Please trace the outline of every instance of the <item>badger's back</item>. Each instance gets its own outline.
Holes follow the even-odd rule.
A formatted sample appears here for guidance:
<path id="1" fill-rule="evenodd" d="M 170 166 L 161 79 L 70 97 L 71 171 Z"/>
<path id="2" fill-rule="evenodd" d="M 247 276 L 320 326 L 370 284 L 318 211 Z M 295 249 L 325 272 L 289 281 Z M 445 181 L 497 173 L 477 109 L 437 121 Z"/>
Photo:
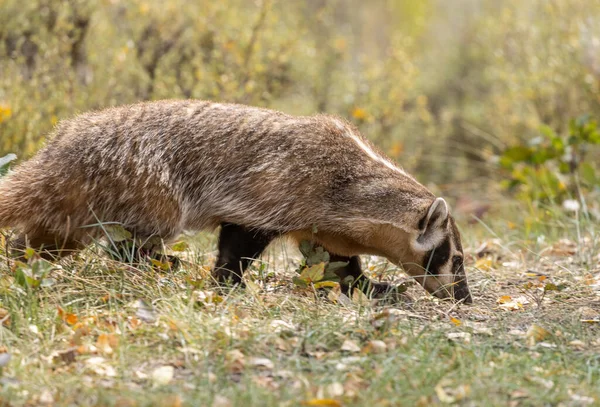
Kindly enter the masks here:
<path id="1" fill-rule="evenodd" d="M 407 193 L 431 200 L 431 193 L 384 158 L 346 122 L 330 116 L 294 117 L 270 110 L 230 104 L 220 104 L 198 101 L 161 101 L 113 108 L 84 114 L 60 123 L 48 144 L 33 158 L 17 167 L 0 185 L 0 227 L 11 226 L 27 231 L 33 228 L 41 228 L 82 238 L 89 230 L 81 227 L 102 221 L 122 223 L 143 235 L 157 234 L 169 238 L 184 229 L 198 229 L 213 226 L 223 221 L 282 231 L 298 229 L 335 221 L 336 212 L 356 210 L 357 202 L 351 202 L 348 186 L 366 179 L 379 187 L 372 187 L 374 198 L 386 199 L 386 185 L 403 180 Z"/>

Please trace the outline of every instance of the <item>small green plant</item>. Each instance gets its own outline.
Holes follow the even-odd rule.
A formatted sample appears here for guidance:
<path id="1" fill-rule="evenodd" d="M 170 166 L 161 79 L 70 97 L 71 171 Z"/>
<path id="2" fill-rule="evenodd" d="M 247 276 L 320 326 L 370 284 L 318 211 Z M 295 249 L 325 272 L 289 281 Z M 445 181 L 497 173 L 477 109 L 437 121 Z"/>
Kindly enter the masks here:
<path id="1" fill-rule="evenodd" d="M 323 249 L 323 247 L 318 246 L 311 242 L 306 240 L 301 242 L 300 246 L 300 250 L 304 258 L 297 271 L 299 275 L 293 278 L 293 283 L 302 288 L 309 287 L 312 283 L 315 288 L 331 287 L 340 282 L 340 278 L 335 272 L 349 263 L 345 262 L 331 262 L 329 253 Z"/>
<path id="2" fill-rule="evenodd" d="M 48 287 L 54 285 L 55 281 L 53 278 L 48 277 L 53 267 L 51 263 L 44 259 L 40 258 L 32 248 L 26 248 L 24 256 L 28 263 L 26 263 L 19 261 L 15 262 L 14 276 L 17 284 L 23 288 L 29 290 L 34 290 L 43 287 Z"/>
<path id="3" fill-rule="evenodd" d="M 597 165 L 591 158 L 600 143 L 600 131 L 596 120 L 591 119 L 589 115 L 584 115 L 570 121 L 568 134 L 564 137 L 558 134 L 548 126 L 541 126 L 540 131 L 540 136 L 530 140 L 528 144 L 519 144 L 508 147 L 502 154 L 499 161 L 501 166 L 509 172 L 508 179 L 502 183 L 508 190 L 516 192 L 517 199 L 531 201 L 541 201 L 560 202 L 569 197 L 581 199 L 581 194 L 592 191 L 600 186 L 600 178 L 597 172 Z"/>

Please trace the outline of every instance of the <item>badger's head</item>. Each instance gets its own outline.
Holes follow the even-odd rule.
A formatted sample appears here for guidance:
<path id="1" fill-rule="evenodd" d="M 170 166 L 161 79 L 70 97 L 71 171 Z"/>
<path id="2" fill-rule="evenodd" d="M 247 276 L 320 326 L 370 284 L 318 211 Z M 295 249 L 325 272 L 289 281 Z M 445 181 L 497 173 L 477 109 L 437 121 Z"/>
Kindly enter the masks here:
<path id="1" fill-rule="evenodd" d="M 403 264 L 404 268 L 430 293 L 440 298 L 453 298 L 457 300 L 462 300 L 466 303 L 472 303 L 471 297 L 463 264 L 464 258 L 460 235 L 453 218 L 449 214 L 448 207 L 444 199 L 437 197 L 420 217 L 416 226 L 416 231 L 411 237 L 412 264 Z"/>

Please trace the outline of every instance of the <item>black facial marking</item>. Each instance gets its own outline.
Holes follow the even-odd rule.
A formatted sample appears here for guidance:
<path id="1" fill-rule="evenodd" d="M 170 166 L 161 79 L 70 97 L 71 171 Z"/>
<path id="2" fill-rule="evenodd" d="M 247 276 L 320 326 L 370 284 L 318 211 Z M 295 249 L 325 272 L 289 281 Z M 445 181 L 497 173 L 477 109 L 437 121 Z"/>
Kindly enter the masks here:
<path id="1" fill-rule="evenodd" d="M 453 272 L 455 276 L 454 295 L 455 300 L 462 300 L 466 304 L 471 304 L 473 300 L 469 289 L 464 267 L 464 258 L 461 256 L 454 256 L 457 257 L 455 264 L 453 264 Z M 453 240 L 456 250 L 462 254 L 463 250 L 460 237 L 460 233 L 453 219 L 450 223 L 453 233 Z"/>
<path id="2" fill-rule="evenodd" d="M 425 254 L 423 268 L 426 270 L 427 274 L 434 275 L 438 275 L 441 268 L 448 260 L 450 256 L 451 247 L 449 238 L 446 238 L 441 245 L 433 249 Z"/>

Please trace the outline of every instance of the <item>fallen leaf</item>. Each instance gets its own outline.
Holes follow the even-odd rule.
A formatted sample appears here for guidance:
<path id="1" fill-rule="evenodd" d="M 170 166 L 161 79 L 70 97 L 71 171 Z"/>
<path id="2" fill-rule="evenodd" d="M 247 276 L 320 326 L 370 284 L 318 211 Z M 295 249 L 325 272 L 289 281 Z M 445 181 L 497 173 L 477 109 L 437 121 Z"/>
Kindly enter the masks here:
<path id="1" fill-rule="evenodd" d="M 156 386 L 160 386 L 169 384 L 172 380 L 174 376 L 174 367 L 170 365 L 166 365 L 157 368 L 152 372 L 151 377 L 152 381 Z"/>
<path id="2" fill-rule="evenodd" d="M 310 406 L 315 406 L 334 407 L 342 407 L 342 403 L 334 399 L 311 399 L 306 401 L 302 402 L 303 405 Z"/>
<path id="3" fill-rule="evenodd" d="M 569 342 L 569 346 L 570 346 L 578 350 L 584 350 L 586 346 L 586 345 L 583 341 L 579 340 L 574 340 Z"/>
<path id="4" fill-rule="evenodd" d="M 117 376 L 116 370 L 112 366 L 108 365 L 106 359 L 102 357 L 92 357 L 85 361 L 86 366 L 95 373 L 100 376 L 113 377 Z"/>
<path id="5" fill-rule="evenodd" d="M 343 395 L 344 393 L 344 387 L 341 383 L 337 382 L 333 382 L 326 386 L 326 391 L 330 397 L 339 397 Z"/>
<path id="6" fill-rule="evenodd" d="M 344 351 L 352 353 L 356 353 L 361 351 L 361 349 L 356 342 L 353 341 L 349 339 L 346 339 L 342 345 L 340 349 Z"/>
<path id="7" fill-rule="evenodd" d="M 189 244 L 183 241 L 180 241 L 170 245 L 171 250 L 172 250 L 176 252 L 181 252 L 185 251 L 189 249 Z"/>
<path id="8" fill-rule="evenodd" d="M 529 304 L 529 300 L 526 297 L 522 296 L 516 298 L 512 298 L 511 296 L 506 295 L 500 297 L 497 301 L 499 308 L 508 311 L 519 310 L 523 309 L 524 305 Z"/>
<path id="9" fill-rule="evenodd" d="M 274 365 L 272 361 L 270 359 L 266 358 L 254 357 L 252 357 L 247 359 L 246 364 L 247 366 L 266 369 L 270 370 L 274 369 Z"/>
<path id="10" fill-rule="evenodd" d="M 484 257 L 477 260 L 474 266 L 479 270 L 484 271 L 488 271 L 492 269 L 493 265 L 493 261 L 492 259 L 487 257 Z"/>
<path id="11" fill-rule="evenodd" d="M 462 321 L 456 318 L 452 317 L 450 317 L 450 321 L 456 326 L 460 326 L 462 323 Z"/>
<path id="12" fill-rule="evenodd" d="M 526 334 L 527 341 L 528 345 L 532 346 L 537 343 L 542 341 L 550 335 L 550 332 L 538 325 L 532 324 L 528 330 Z"/>
<path id="13" fill-rule="evenodd" d="M 118 337 L 113 334 L 100 334 L 97 339 L 96 346 L 99 351 L 106 354 L 112 354 L 114 350 L 118 345 Z"/>
<path id="14" fill-rule="evenodd" d="M 78 351 L 77 347 L 73 347 L 61 352 L 58 352 L 55 357 L 54 355 L 53 361 L 56 363 L 61 362 L 68 365 L 68 364 L 75 362 Z"/>
<path id="15" fill-rule="evenodd" d="M 363 352 L 366 353 L 371 353 L 376 354 L 385 353 L 387 350 L 387 344 L 384 342 L 380 340 L 370 340 L 367 345 L 363 348 Z"/>
<path id="16" fill-rule="evenodd" d="M 471 341 L 471 334 L 467 332 L 451 332 L 453 333 L 448 333 L 446 334 L 447 338 L 453 341 L 461 341 L 465 343 L 465 344 L 469 344 Z"/>
<path id="17" fill-rule="evenodd" d="M 0 308 L 0 321 L 4 327 L 10 327 L 11 323 L 10 319 L 10 315 L 9 311 L 3 308 Z"/>
<path id="18" fill-rule="evenodd" d="M 228 370 L 232 373 L 240 373 L 244 368 L 246 363 L 245 356 L 241 351 L 237 349 L 233 349 L 226 353 L 225 358 L 227 362 L 227 366 Z"/>
<path id="19" fill-rule="evenodd" d="M 512 301 L 512 297 L 508 295 L 503 295 L 505 296 L 502 296 L 497 299 L 497 303 L 500 304 L 504 304 L 508 302 Z"/>
<path id="20" fill-rule="evenodd" d="M 510 395 L 511 399 L 518 399 L 525 398 L 529 397 L 529 393 L 523 390 L 514 390 Z"/>
<path id="21" fill-rule="evenodd" d="M 352 302 L 357 305 L 364 306 L 370 305 L 370 301 L 368 297 L 360 290 L 358 289 L 354 289 L 352 295 Z"/>
<path id="22" fill-rule="evenodd" d="M 469 385 L 462 384 L 455 387 L 449 379 L 442 379 L 435 387 L 435 391 L 438 398 L 442 403 L 452 404 L 457 402 L 463 400 L 469 396 L 471 390 Z"/>

